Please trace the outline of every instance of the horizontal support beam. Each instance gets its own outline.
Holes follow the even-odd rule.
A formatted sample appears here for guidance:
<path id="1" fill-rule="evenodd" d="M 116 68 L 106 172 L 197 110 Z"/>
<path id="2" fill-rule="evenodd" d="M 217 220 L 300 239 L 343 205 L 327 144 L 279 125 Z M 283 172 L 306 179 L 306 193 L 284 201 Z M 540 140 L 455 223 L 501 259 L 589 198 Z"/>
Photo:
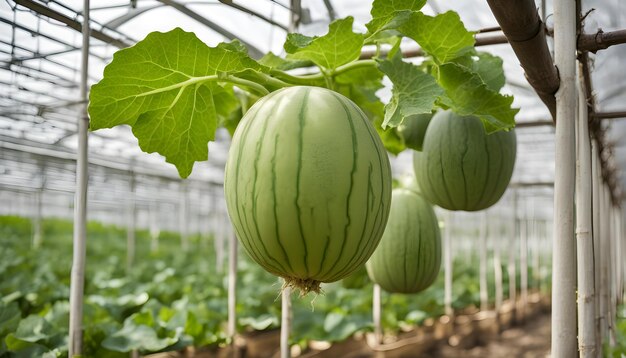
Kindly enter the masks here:
<path id="1" fill-rule="evenodd" d="M 613 45 L 622 44 L 626 43 L 626 30 L 620 30 L 609 32 L 604 32 L 600 29 L 596 34 L 583 34 L 579 36 L 578 43 L 578 47 L 580 50 L 587 51 L 595 53 L 599 50 L 607 49 L 609 47 Z"/>
<path id="2" fill-rule="evenodd" d="M 488 46 L 488 45 L 503 44 L 508 43 L 507 37 L 502 34 L 492 34 L 488 35 L 475 35 L 475 47 Z M 402 50 L 402 54 L 404 58 L 420 57 L 425 55 L 424 51 L 420 48 L 416 48 L 414 49 L 408 49 Z M 360 57 L 362 59 L 370 59 L 376 55 L 376 50 L 363 50 Z M 482 33 L 482 30 L 478 30 L 478 33 Z"/>
<path id="3" fill-rule="evenodd" d="M 515 126 L 515 128 L 528 128 L 532 127 L 549 126 L 553 127 L 555 123 L 551 120 L 537 120 L 535 121 L 517 122 Z"/>
<path id="4" fill-rule="evenodd" d="M 284 31 L 288 31 L 287 26 L 279 23 L 259 13 L 238 4 L 236 4 L 231 0 L 219 0 L 219 2 L 225 5 L 246 13 L 253 16 L 257 17 L 262 20 L 270 24 L 278 27 L 284 30 Z"/>
<path id="5" fill-rule="evenodd" d="M 601 119 L 626 119 L 626 111 L 618 111 L 614 112 L 594 112 L 590 113 L 590 116 L 594 118 Z"/>
<path id="6" fill-rule="evenodd" d="M 521 65 L 528 81 L 548 108 L 554 119 L 556 114 L 556 104 L 555 95 L 560 85 L 560 81 L 557 69 L 554 64 L 546 39 L 547 31 L 539 16 L 534 0 L 522 0 L 513 2 L 506 0 L 487 0 L 491 10 L 507 38 Z"/>
<path id="7" fill-rule="evenodd" d="M 76 161 L 76 153 L 68 149 L 56 146 L 33 141 L 0 135 L 0 149 L 8 149 L 37 155 L 69 160 Z M 89 153 L 89 164 L 116 170 L 135 173 L 172 180 L 180 180 L 180 177 L 173 170 L 169 173 L 161 168 L 155 167 L 151 167 L 132 160 L 126 161 L 116 160 L 108 156 L 100 155 L 96 153 Z M 222 183 L 196 179 L 186 179 L 189 180 L 202 182 L 210 184 L 221 185 Z"/>
<path id="8" fill-rule="evenodd" d="M 79 32 L 82 31 L 82 23 L 69 17 L 50 8 L 32 0 L 14 0 L 16 4 L 23 6 L 32 10 L 39 14 L 58 21 Z M 122 49 L 131 45 L 124 41 L 113 37 L 101 31 L 91 28 L 91 36 L 94 38 Z"/>

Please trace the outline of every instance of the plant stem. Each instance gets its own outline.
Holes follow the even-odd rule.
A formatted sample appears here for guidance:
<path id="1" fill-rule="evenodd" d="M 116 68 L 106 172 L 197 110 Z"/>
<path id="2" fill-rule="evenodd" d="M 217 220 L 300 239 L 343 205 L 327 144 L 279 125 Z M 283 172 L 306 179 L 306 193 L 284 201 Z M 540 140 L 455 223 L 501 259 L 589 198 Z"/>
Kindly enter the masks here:
<path id="1" fill-rule="evenodd" d="M 263 86 L 255 82 L 244 79 L 230 75 L 218 75 L 219 81 L 229 82 L 238 85 L 251 89 L 263 96 L 268 95 L 270 92 Z"/>
<path id="2" fill-rule="evenodd" d="M 293 84 L 308 85 L 312 85 L 316 82 L 325 78 L 325 74 L 321 71 L 318 73 L 310 75 L 305 75 L 299 76 L 290 74 L 284 71 L 274 69 L 270 71 L 270 74 L 282 80 Z M 367 60 L 359 60 L 337 67 L 332 73 L 333 77 L 358 68 L 364 67 L 375 66 L 377 61 L 369 59 Z"/>

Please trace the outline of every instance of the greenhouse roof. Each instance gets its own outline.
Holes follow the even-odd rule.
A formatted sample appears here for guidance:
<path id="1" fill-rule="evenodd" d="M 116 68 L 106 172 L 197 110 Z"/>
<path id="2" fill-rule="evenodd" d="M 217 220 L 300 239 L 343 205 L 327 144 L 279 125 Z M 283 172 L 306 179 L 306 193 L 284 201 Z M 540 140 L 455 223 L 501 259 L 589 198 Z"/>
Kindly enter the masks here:
<path id="1" fill-rule="evenodd" d="M 82 0 L 6 0 L 0 7 L 0 148 L 71 159 L 77 145 L 77 123 L 82 107 L 79 94 L 82 6 Z M 200 39 L 211 46 L 236 38 L 246 45 L 251 56 L 258 57 L 269 51 L 284 54 L 282 46 L 293 16 L 298 16 L 300 20 L 298 31 L 308 35 L 324 34 L 333 19 L 354 16 L 356 30 L 365 31 L 365 24 L 369 21 L 371 4 L 355 0 L 305 0 L 293 11 L 290 6 L 300 2 L 281 0 L 235 1 L 138 0 L 137 1 L 93 1 L 91 11 L 92 34 L 89 63 L 89 84 L 101 80 L 104 68 L 116 50 L 133 44 L 153 31 L 166 31 L 176 27 L 195 32 Z M 516 118 L 518 125 L 518 157 L 513 182 L 519 185 L 550 185 L 554 179 L 554 130 L 550 113 L 524 77 L 524 72 L 510 46 L 506 43 L 484 46 L 480 49 L 502 56 L 507 80 L 504 92 L 516 95 L 514 105 L 521 109 Z M 128 126 L 90 132 L 89 148 L 91 161 L 99 165 L 175 178 L 176 170 L 159 155 L 142 153 Z M 622 70 L 626 46 L 614 46 L 591 55 L 591 76 L 597 113 L 626 112 L 626 71 Z M 469 30 L 489 29 L 489 34 L 500 34 L 498 24 L 485 1 L 446 2 L 429 0 L 424 11 L 433 14 L 451 9 L 457 11 Z M 583 0 L 586 33 L 595 33 L 600 28 L 607 32 L 626 28 L 626 3 L 605 0 Z M 615 120 L 604 120 L 606 151 L 603 155 L 608 168 L 615 168 L 623 192 L 626 185 L 626 123 Z M 228 134 L 223 130 L 209 148 L 209 161 L 195 165 L 191 179 L 221 183 L 229 140 Z M 397 175 L 411 169 L 411 155 L 406 152 L 399 155 L 392 164 Z M 550 13 L 540 10 L 547 24 L 550 28 Z M 542 9 L 552 9 L 549 2 L 537 4 Z M 389 89 L 380 92 L 381 98 L 389 98 Z M 612 117 L 625 118 L 625 114 L 615 113 Z M 407 43 L 405 49 L 415 49 L 413 44 Z"/>

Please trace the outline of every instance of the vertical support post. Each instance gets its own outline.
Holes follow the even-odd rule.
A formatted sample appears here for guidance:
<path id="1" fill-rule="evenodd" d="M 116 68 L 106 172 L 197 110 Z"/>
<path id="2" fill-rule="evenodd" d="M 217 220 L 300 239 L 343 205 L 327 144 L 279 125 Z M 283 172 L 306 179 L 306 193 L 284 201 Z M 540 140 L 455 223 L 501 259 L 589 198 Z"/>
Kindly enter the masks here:
<path id="1" fill-rule="evenodd" d="M 149 210 L 150 228 L 149 228 L 151 240 L 150 250 L 153 254 L 159 250 L 159 238 L 160 234 L 159 221 L 159 208 L 158 204 L 155 199 L 150 205 Z"/>
<path id="2" fill-rule="evenodd" d="M 495 310 L 498 315 L 502 307 L 503 297 L 502 277 L 501 250 L 501 241 L 498 236 L 493 242 L 493 251 L 494 249 L 493 258 L 494 271 L 495 291 Z M 498 227 L 501 228 L 501 220 L 499 220 Z M 502 233 L 501 229 L 497 230 Z"/>
<path id="3" fill-rule="evenodd" d="M 533 240 L 533 245 L 532 249 L 534 253 L 533 254 L 533 263 L 532 261 L 533 274 L 534 288 L 538 291 L 540 291 L 541 284 L 540 283 L 540 269 L 541 239 L 541 235 L 540 228 L 541 230 L 542 221 L 536 218 L 532 221 L 531 232 Z"/>
<path id="4" fill-rule="evenodd" d="M 32 246 L 36 248 L 40 247 L 43 240 L 42 225 L 42 207 L 43 195 L 45 187 L 46 179 L 46 167 L 41 160 L 37 160 L 38 166 L 40 173 L 40 183 L 39 187 L 35 193 L 35 216 L 33 220 L 33 235 Z"/>
<path id="5" fill-rule="evenodd" d="M 133 265 L 135 256 L 136 248 L 135 225 L 136 227 L 135 192 L 136 185 L 135 180 L 135 176 L 133 172 L 130 172 L 130 181 L 129 186 L 130 192 L 127 198 L 126 216 L 127 222 L 126 221 L 127 231 L 127 246 L 126 269 L 127 274 L 131 272 Z"/>
<path id="6" fill-rule="evenodd" d="M 446 216 L 447 220 L 445 221 L 443 250 L 444 258 L 444 298 L 445 314 L 452 318 L 454 314 L 452 307 L 452 275 L 453 265 L 451 251 L 451 239 L 453 224 L 453 212 L 448 211 Z"/>
<path id="7" fill-rule="evenodd" d="M 559 303 L 552 306 L 551 355 L 555 358 L 577 356 L 576 303 L 576 244 L 574 236 L 574 221 L 575 147 L 575 116 L 577 95 L 576 94 L 576 26 L 577 22 L 576 7 L 571 0 L 553 0 L 554 18 L 554 32 L 555 64 L 559 70 L 560 86 L 556 94 L 557 107 L 556 112 L 555 150 L 555 176 L 554 207 L 555 211 L 553 253 L 552 302 Z"/>
<path id="8" fill-rule="evenodd" d="M 487 250 L 488 228 L 487 211 L 484 211 L 481 216 L 481 228 L 479 231 L 479 261 L 480 259 L 479 268 L 479 280 L 480 302 L 480 308 L 482 312 L 488 310 L 488 294 L 487 271 Z"/>
<path id="9" fill-rule="evenodd" d="M 610 290 L 611 278 L 611 273 L 610 269 L 611 265 L 610 242 L 612 238 L 611 235 L 610 224 L 611 204 L 608 186 L 609 185 L 605 184 L 602 187 L 603 203 L 604 211 L 602 216 L 604 228 L 603 253 L 603 259 L 602 263 L 603 267 L 603 298 L 605 302 L 606 329 L 604 338 L 611 338 L 612 328 L 613 310 L 611 306 Z"/>
<path id="10" fill-rule="evenodd" d="M 224 266 L 225 227 L 226 229 L 228 221 L 228 216 L 221 211 L 218 207 L 217 195 L 215 190 L 211 190 L 211 217 L 213 224 L 212 232 L 214 240 L 214 249 L 216 253 L 216 271 L 221 274 L 223 274 Z"/>
<path id="11" fill-rule="evenodd" d="M 89 22 L 89 12 L 90 4 L 89 0 L 83 0 L 83 8 L 81 67 L 80 99 L 83 104 L 82 115 L 78 120 L 78 129 L 77 134 L 78 140 L 76 174 L 76 187 L 74 211 L 73 244 L 73 258 L 71 271 L 70 294 L 69 342 L 68 347 L 68 357 L 72 358 L 83 354 L 82 346 L 83 330 L 83 302 L 85 271 L 86 245 L 87 186 L 88 182 L 88 134 L 89 120 L 87 111 L 88 91 L 88 67 L 90 31 Z"/>
<path id="12" fill-rule="evenodd" d="M 525 319 L 526 307 L 528 299 L 528 243 L 529 229 L 528 231 L 530 217 L 527 200 L 524 204 L 524 220 L 520 222 L 520 244 L 519 248 L 520 252 L 520 300 L 519 317 L 523 322 Z"/>
<path id="13" fill-rule="evenodd" d="M 599 168 L 599 155 L 597 141 L 592 139 L 591 143 L 592 197 L 592 232 L 594 252 L 594 261 L 595 265 L 594 276 L 594 286 L 595 296 L 594 303 L 596 315 L 594 327 L 596 331 L 596 348 L 600 356 L 602 352 L 602 338 L 603 310 L 601 296 L 602 268 L 601 270 L 602 254 L 602 240 L 600 216 L 602 211 L 601 206 L 600 188 L 601 184 L 601 178 Z"/>
<path id="14" fill-rule="evenodd" d="M 518 193 L 517 189 L 513 189 L 512 209 L 513 213 L 512 218 L 511 233 L 509 245 L 508 260 L 507 270 L 509 281 L 509 299 L 515 310 L 515 314 L 517 314 L 516 310 L 517 296 L 516 269 L 516 257 L 517 255 L 516 244 L 518 221 Z"/>
<path id="15" fill-rule="evenodd" d="M 600 254 L 598 263 L 600 264 L 599 297 L 599 313 L 600 317 L 599 322 L 599 339 L 601 343 L 606 338 L 608 325 L 607 320 L 606 280 L 607 267 L 606 262 L 606 239 L 607 239 L 605 222 L 606 206 L 604 192 L 604 183 L 599 175 L 598 191 L 599 213 L 598 221 L 599 231 L 599 250 Z M 600 162 L 598 159 L 597 166 L 597 172 L 600 176 Z"/>
<path id="16" fill-rule="evenodd" d="M 179 231 L 181 239 L 181 245 L 182 251 L 186 252 L 189 250 L 188 233 L 188 226 L 187 228 L 188 220 L 188 216 L 187 212 L 188 208 L 187 187 L 187 181 L 184 180 L 180 182 L 180 189 L 179 212 Z"/>
<path id="17" fill-rule="evenodd" d="M 382 336 L 383 336 L 381 320 L 382 313 L 381 300 L 381 288 L 376 282 L 373 286 L 373 318 L 374 330 L 375 344 L 378 345 L 382 343 Z"/>
<path id="18" fill-rule="evenodd" d="M 281 324 L 280 347 L 280 358 L 290 358 L 291 356 L 289 341 L 291 326 L 291 287 L 285 286 L 282 291 L 281 310 Z"/>
<path id="19" fill-rule="evenodd" d="M 233 344 L 236 333 L 236 293 L 237 271 L 237 264 L 238 256 L 237 258 L 238 245 L 237 238 L 233 229 L 232 235 L 229 235 L 230 239 L 229 252 L 229 262 L 228 285 L 228 327 L 227 331 L 228 335 L 231 339 Z"/>
<path id="20" fill-rule="evenodd" d="M 576 129 L 577 150 L 576 181 L 576 233 L 577 251 L 578 321 L 578 349 L 582 358 L 591 358 L 596 357 L 595 303 L 594 250 L 592 231 L 592 190 L 591 147 L 589 129 L 587 102 L 585 96 L 583 71 L 580 63 L 578 67 L 579 89 L 578 115 Z"/>

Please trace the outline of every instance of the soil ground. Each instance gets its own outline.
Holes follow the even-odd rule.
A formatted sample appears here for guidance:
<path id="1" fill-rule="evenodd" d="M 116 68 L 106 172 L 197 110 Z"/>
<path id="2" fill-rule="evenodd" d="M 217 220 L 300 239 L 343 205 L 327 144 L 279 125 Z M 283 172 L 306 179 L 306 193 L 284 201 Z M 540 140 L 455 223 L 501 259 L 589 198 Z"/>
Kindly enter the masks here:
<path id="1" fill-rule="evenodd" d="M 528 321 L 525 325 L 513 327 L 502 332 L 498 339 L 489 341 L 486 345 L 479 346 L 469 349 L 458 349 L 445 344 L 440 345 L 422 357 L 433 358 L 497 358 L 501 357 L 505 358 L 542 358 L 549 357 L 550 348 L 551 330 L 550 316 L 546 314 L 542 314 L 534 317 Z"/>

